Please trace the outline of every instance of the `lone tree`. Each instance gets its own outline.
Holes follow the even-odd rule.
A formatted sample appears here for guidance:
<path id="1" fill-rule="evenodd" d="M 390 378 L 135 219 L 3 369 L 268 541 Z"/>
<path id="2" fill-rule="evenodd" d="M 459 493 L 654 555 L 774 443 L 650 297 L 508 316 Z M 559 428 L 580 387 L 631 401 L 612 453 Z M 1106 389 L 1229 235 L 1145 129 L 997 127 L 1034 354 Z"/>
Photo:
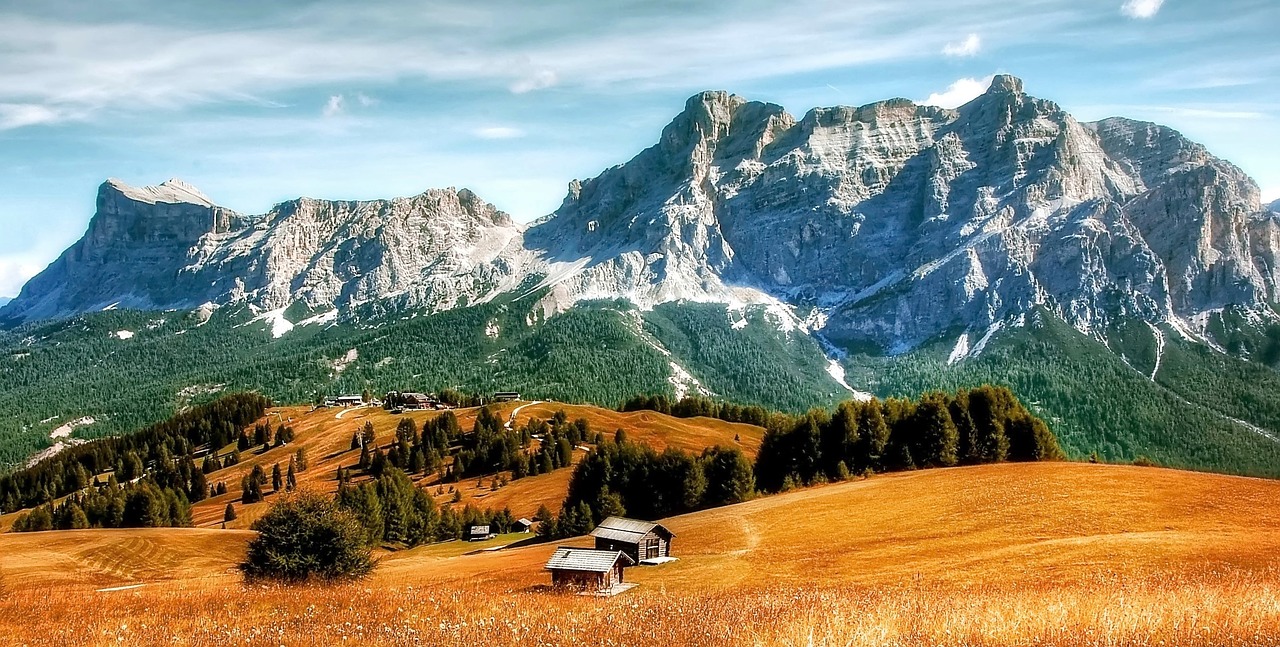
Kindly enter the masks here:
<path id="1" fill-rule="evenodd" d="M 352 514 L 338 507 L 331 498 L 312 492 L 300 492 L 289 495 L 273 504 L 266 514 L 250 526 L 260 534 L 248 546 L 246 561 L 241 565 L 241 569 L 249 579 L 269 578 L 296 581 L 314 578 L 329 580 L 361 577 L 370 572 L 373 567 L 365 530 Z"/>
<path id="2" fill-rule="evenodd" d="M 224 511 L 224 523 L 235 520 L 237 516 L 232 503 L 228 503 Z"/>

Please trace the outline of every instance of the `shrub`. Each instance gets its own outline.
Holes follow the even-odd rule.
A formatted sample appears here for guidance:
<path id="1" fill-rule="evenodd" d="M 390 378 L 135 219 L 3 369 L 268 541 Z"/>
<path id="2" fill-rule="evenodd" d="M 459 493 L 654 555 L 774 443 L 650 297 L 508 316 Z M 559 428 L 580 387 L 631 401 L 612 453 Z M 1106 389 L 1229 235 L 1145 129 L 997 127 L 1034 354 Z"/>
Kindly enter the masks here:
<path id="1" fill-rule="evenodd" d="M 271 578 L 295 581 L 313 578 L 328 579 L 358 578 L 370 572 L 373 566 L 365 530 L 351 513 L 339 508 L 331 498 L 315 493 L 301 492 L 289 495 L 273 504 L 267 513 L 251 525 L 260 534 L 249 544 L 246 561 L 240 567 L 248 578 Z"/>

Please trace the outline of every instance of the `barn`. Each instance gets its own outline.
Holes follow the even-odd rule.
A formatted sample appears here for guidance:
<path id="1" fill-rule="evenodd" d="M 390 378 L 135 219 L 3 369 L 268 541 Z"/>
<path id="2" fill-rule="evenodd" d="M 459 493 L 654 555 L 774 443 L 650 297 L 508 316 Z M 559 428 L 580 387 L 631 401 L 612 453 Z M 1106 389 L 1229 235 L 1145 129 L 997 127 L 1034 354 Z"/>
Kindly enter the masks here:
<path id="1" fill-rule="evenodd" d="M 595 547 L 599 550 L 615 550 L 625 552 L 635 563 L 650 564 L 661 563 L 672 559 L 670 553 L 671 541 L 676 535 L 660 524 L 614 516 L 606 519 L 589 534 L 595 538 Z"/>
<path id="2" fill-rule="evenodd" d="M 513 532 L 528 533 L 532 531 L 533 525 L 533 521 L 526 518 L 521 518 L 514 522 L 512 529 Z"/>
<path id="3" fill-rule="evenodd" d="M 623 582 L 623 572 L 626 567 L 634 565 L 635 561 L 624 552 L 571 547 L 559 547 L 546 564 L 545 569 L 551 572 L 553 586 L 580 590 L 586 592 L 613 594 L 634 586 Z"/>
<path id="4" fill-rule="evenodd" d="M 473 525 L 468 527 L 462 538 L 466 541 L 482 541 L 494 538 L 496 534 L 492 532 L 490 525 Z"/>

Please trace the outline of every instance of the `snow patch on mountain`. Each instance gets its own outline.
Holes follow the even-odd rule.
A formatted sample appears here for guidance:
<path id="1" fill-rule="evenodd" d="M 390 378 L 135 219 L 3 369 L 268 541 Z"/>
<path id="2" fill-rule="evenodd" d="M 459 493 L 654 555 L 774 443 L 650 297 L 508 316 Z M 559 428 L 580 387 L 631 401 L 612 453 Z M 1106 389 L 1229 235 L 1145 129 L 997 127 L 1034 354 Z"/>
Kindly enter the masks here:
<path id="1" fill-rule="evenodd" d="M 118 330 L 112 335 L 120 340 L 128 340 L 134 337 L 135 333 L 131 331 L 127 330 Z"/>
<path id="2" fill-rule="evenodd" d="M 294 327 L 303 327 L 315 325 L 325 327 L 335 324 L 339 318 L 339 311 L 336 309 L 331 309 L 321 313 L 307 318 L 294 324 Z"/>
<path id="3" fill-rule="evenodd" d="M 273 310 L 263 312 L 255 317 L 249 322 L 240 326 L 241 327 L 261 322 L 268 322 L 271 334 L 274 339 L 279 339 L 294 329 L 294 324 L 286 319 L 285 313 L 287 308 L 283 307 Z"/>
<path id="4" fill-rule="evenodd" d="M 950 365 L 956 364 L 968 356 L 970 351 L 969 342 L 969 336 L 967 332 L 961 334 L 958 338 L 956 343 L 948 358 L 947 364 Z"/>

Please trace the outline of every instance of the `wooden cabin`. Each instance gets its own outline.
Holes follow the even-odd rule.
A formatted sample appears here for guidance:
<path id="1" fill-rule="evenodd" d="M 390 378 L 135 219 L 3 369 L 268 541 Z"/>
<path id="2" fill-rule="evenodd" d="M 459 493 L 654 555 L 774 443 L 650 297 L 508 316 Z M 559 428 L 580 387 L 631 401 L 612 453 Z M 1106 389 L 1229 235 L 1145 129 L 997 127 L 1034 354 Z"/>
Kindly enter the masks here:
<path id="1" fill-rule="evenodd" d="M 520 394 L 517 392 L 495 392 L 492 398 L 494 402 L 503 402 L 516 401 L 520 400 Z"/>
<path id="2" fill-rule="evenodd" d="M 497 535 L 491 531 L 491 526 L 487 525 L 474 525 L 468 527 L 462 538 L 466 541 L 482 541 L 494 538 Z"/>
<path id="3" fill-rule="evenodd" d="M 528 533 L 532 531 L 533 525 L 533 521 L 526 518 L 520 518 L 514 522 L 512 529 L 513 532 Z"/>
<path id="4" fill-rule="evenodd" d="M 661 524 L 618 517 L 609 517 L 599 524 L 590 534 L 595 540 L 595 546 L 597 550 L 620 551 L 626 553 L 636 564 L 647 560 L 658 560 L 670 557 L 671 542 L 675 535 Z"/>
<path id="5" fill-rule="evenodd" d="M 338 405 L 346 407 L 362 405 L 364 402 L 362 396 L 356 395 L 346 395 L 337 397 L 335 401 Z"/>
<path id="6" fill-rule="evenodd" d="M 421 410 L 433 408 L 433 404 L 435 403 L 435 399 L 426 394 L 409 392 L 411 393 L 400 393 L 400 399 L 401 407 L 405 409 Z"/>
<path id="7" fill-rule="evenodd" d="M 588 591 L 609 591 L 622 586 L 624 568 L 634 565 L 635 561 L 624 552 L 571 547 L 558 547 L 544 568 L 551 572 L 553 586 Z"/>

